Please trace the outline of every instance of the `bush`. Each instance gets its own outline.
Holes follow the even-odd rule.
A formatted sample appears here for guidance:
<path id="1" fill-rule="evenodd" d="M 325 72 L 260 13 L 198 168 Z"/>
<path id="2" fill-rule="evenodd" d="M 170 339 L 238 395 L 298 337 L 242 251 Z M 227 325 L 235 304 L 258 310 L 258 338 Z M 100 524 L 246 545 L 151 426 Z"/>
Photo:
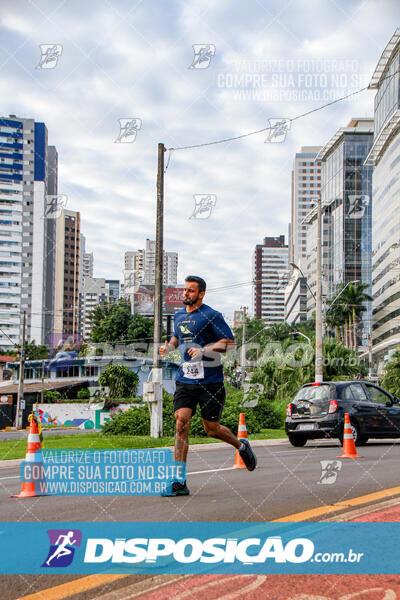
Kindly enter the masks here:
<path id="1" fill-rule="evenodd" d="M 103 387 L 108 387 L 110 398 L 114 398 L 135 395 L 139 384 L 139 378 L 137 374 L 124 365 L 110 363 L 99 377 L 99 384 Z"/>
<path id="2" fill-rule="evenodd" d="M 225 405 L 220 424 L 227 426 L 236 436 L 238 428 L 239 415 L 242 411 L 245 415 L 247 434 L 259 433 L 263 428 L 280 428 L 284 425 L 285 409 L 286 404 L 272 401 L 263 396 L 260 397 L 256 407 L 243 407 L 243 392 L 228 387 Z M 148 408 L 146 406 L 131 409 L 127 411 L 115 413 L 102 429 L 103 433 L 111 435 L 149 435 L 150 429 L 150 417 Z M 163 396 L 163 435 L 175 437 L 175 421 L 173 407 L 173 397 L 164 391 Z M 206 437 L 199 408 L 197 408 L 196 414 L 191 418 L 190 436 Z"/>
<path id="3" fill-rule="evenodd" d="M 131 408 L 124 412 L 120 411 L 112 416 L 110 420 L 106 422 L 101 432 L 106 435 L 128 435 L 137 436 L 150 434 L 150 417 L 148 408 L 146 407 Z"/>
<path id="4" fill-rule="evenodd" d="M 43 402 L 46 403 L 56 403 L 60 402 L 61 396 L 60 392 L 56 391 L 57 390 L 51 391 L 53 390 L 43 390 Z"/>
<path id="5" fill-rule="evenodd" d="M 261 429 L 269 428 L 272 429 L 279 429 L 284 427 L 284 425 L 286 414 L 286 407 L 284 403 L 271 401 L 264 396 L 261 396 L 257 404 L 253 409 L 255 418 Z"/>
<path id="6" fill-rule="evenodd" d="M 81 388 L 77 393 L 77 398 L 80 399 L 89 399 L 90 397 L 90 393 L 88 388 Z"/>

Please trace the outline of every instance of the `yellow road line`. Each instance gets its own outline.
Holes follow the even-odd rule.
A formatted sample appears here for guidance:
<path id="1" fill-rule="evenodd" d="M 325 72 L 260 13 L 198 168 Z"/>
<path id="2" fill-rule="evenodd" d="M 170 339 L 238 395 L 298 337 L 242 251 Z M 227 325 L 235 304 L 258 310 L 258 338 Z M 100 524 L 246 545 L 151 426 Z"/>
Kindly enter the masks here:
<path id="1" fill-rule="evenodd" d="M 316 508 L 296 513 L 277 519 L 271 522 L 295 522 L 306 521 L 323 516 L 330 513 L 364 504 L 370 502 L 378 501 L 390 497 L 397 495 L 400 495 L 400 486 L 376 492 L 328 505 L 321 506 Z"/>
<path id="2" fill-rule="evenodd" d="M 127 573 L 123 575 L 92 575 L 78 579 L 22 597 L 16 600 L 60 600 L 79 593 L 117 580 L 129 576 Z M 286 516 L 272 521 L 273 522 L 299 522 L 317 518 L 337 511 L 359 506 L 370 502 L 374 502 L 395 496 L 400 495 L 400 486 L 391 488 L 343 501 L 330 505 L 326 505 Z"/>
<path id="3" fill-rule="evenodd" d="M 70 581 L 66 583 L 39 591 L 29 595 L 21 597 L 16 600 L 61 600 L 68 597 L 94 588 L 117 580 L 129 576 L 127 575 L 98 575 L 96 574 Z"/>

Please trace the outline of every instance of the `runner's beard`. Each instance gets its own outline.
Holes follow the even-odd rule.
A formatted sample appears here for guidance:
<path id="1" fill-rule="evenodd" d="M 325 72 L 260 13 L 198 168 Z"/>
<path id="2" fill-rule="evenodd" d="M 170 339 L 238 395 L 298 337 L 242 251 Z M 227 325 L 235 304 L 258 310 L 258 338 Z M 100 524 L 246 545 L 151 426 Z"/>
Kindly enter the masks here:
<path id="1" fill-rule="evenodd" d="M 183 298 L 183 304 L 187 305 L 191 305 L 195 304 L 196 300 L 197 302 L 197 298 L 194 300 L 192 300 L 188 298 Z"/>

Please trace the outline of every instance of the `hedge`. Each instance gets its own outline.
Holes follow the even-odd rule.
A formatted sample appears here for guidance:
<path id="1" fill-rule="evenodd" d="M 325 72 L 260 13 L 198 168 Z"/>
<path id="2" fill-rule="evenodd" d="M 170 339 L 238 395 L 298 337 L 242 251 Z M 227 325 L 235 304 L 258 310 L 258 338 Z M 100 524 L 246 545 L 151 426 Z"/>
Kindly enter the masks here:
<path id="1" fill-rule="evenodd" d="M 239 415 L 242 411 L 245 416 L 247 433 L 251 434 L 258 433 L 265 428 L 281 428 L 284 422 L 285 408 L 282 404 L 272 402 L 261 395 L 256 407 L 243 407 L 243 395 L 242 391 L 234 390 L 227 394 L 225 405 L 221 420 L 221 424 L 231 429 L 236 435 L 238 428 Z M 127 411 L 115 413 L 103 427 L 102 432 L 107 435 L 150 435 L 150 417 L 148 407 L 131 408 Z M 163 435 L 170 436 L 175 436 L 175 420 L 173 410 L 173 397 L 164 391 L 163 396 Z M 190 431 L 190 435 L 195 436 L 206 437 L 199 409 L 197 408 L 196 414 L 192 417 Z"/>

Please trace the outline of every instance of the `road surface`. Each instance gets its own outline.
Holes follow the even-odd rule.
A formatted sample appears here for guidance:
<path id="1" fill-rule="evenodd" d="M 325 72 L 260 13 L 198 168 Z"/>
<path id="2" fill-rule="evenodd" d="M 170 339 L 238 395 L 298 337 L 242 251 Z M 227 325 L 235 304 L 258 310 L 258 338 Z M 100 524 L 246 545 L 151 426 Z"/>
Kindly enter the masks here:
<path id="1" fill-rule="evenodd" d="M 293 448 L 284 440 L 254 443 L 259 467 L 253 472 L 233 469 L 234 453 L 231 448 L 224 445 L 199 446 L 190 450 L 188 464 L 188 482 L 192 496 L 178 498 L 144 497 L 40 497 L 29 499 L 12 499 L 8 496 L 19 491 L 18 461 L 0 465 L 0 508 L 3 521 L 175 521 L 270 521 L 311 510 L 303 520 L 322 520 L 319 507 L 326 511 L 335 504 L 342 503 L 333 518 L 340 521 L 340 515 L 358 513 L 358 497 L 396 487 L 400 484 L 399 470 L 400 442 L 376 441 L 358 449 L 361 459 L 342 459 L 336 482 L 328 485 L 321 484 L 321 461 L 334 461 L 342 448 L 335 443 L 324 441 L 309 442 L 304 448 Z M 400 576 L 264 576 L 211 576 L 174 577 L 169 583 L 165 576 L 158 578 L 138 575 L 107 580 L 89 580 L 87 591 L 83 591 L 85 578 L 69 576 L 3 576 L 0 587 L 0 597 L 5 600 L 12 600 L 56 586 L 55 596 L 48 596 L 46 591 L 28 600 L 44 600 L 70 597 L 76 600 L 115 600 L 141 597 L 147 600 L 174 598 L 193 598 L 187 590 L 196 591 L 194 598 L 223 598 L 227 600 L 239 597 L 243 600 L 262 598 L 273 600 L 344 600 L 346 593 L 361 593 L 362 600 L 400 600 Z M 383 520 L 398 520 L 400 511 L 390 506 L 390 498 Z M 110 597 L 110 592 L 118 589 L 117 595 Z M 60 591 L 64 582 L 68 582 L 67 587 Z M 361 505 L 365 513 L 365 499 Z"/>

